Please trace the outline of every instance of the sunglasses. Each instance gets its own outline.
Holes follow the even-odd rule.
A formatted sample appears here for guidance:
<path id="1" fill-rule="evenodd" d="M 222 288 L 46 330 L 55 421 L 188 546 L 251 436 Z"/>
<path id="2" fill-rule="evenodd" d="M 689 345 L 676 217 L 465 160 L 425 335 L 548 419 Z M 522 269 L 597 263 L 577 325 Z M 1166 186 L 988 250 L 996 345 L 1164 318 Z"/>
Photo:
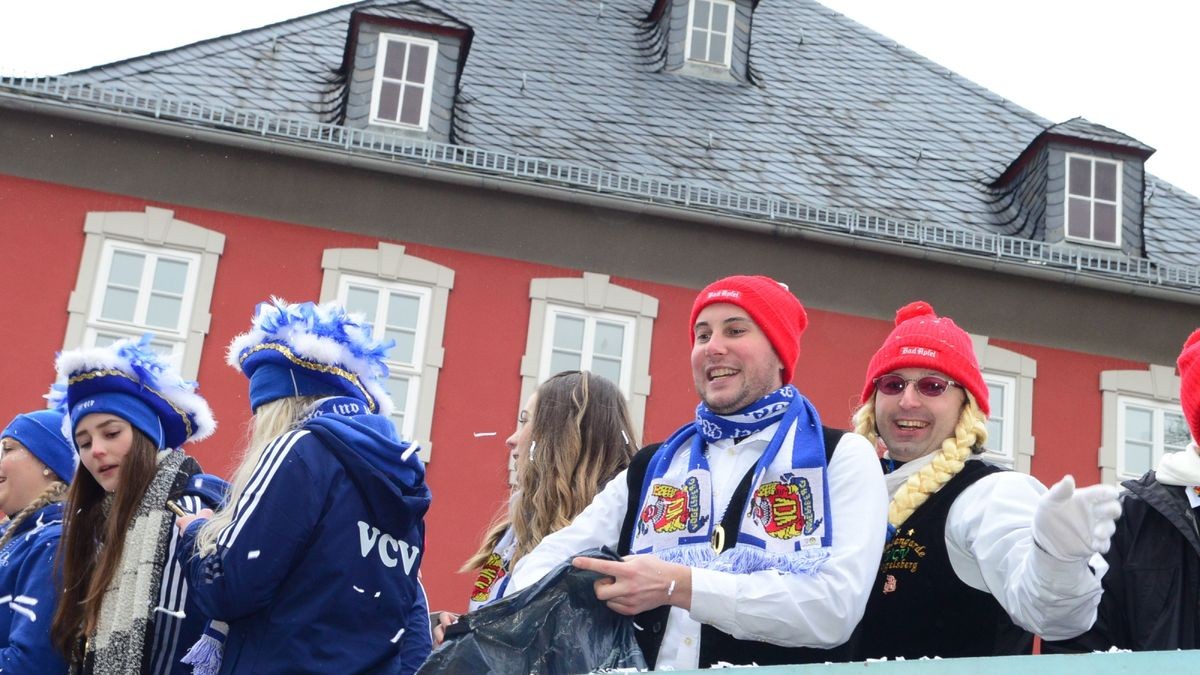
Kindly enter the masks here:
<path id="1" fill-rule="evenodd" d="M 892 396 L 902 394 L 909 383 L 913 383 L 918 393 L 925 397 L 937 397 L 943 395 L 951 386 L 960 387 L 963 386 L 951 380 L 936 376 L 927 376 L 916 379 L 907 379 L 895 374 L 887 374 L 873 380 L 876 391 L 885 395 Z"/>

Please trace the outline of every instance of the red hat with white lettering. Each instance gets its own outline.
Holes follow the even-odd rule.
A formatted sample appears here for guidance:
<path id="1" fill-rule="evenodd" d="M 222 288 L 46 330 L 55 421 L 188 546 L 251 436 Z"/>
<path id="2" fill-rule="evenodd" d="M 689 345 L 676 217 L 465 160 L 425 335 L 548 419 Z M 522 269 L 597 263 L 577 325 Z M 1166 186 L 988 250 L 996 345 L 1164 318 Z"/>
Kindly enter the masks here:
<path id="1" fill-rule="evenodd" d="M 800 338 L 807 325 L 807 315 L 801 303 L 784 284 L 765 276 L 731 276 L 713 282 L 701 291 L 694 301 L 689 324 L 689 331 L 693 346 L 695 342 L 694 328 L 698 316 L 702 309 L 710 304 L 727 303 L 741 307 L 764 333 L 782 364 L 782 380 L 785 384 L 791 382 L 800 350 Z"/>
<path id="2" fill-rule="evenodd" d="M 969 335 L 947 317 L 938 317 L 931 306 L 923 301 L 916 301 L 897 310 L 894 329 L 870 361 L 861 399 L 862 404 L 869 400 L 875 389 L 874 379 L 902 368 L 921 368 L 941 372 L 962 386 L 973 395 L 981 411 L 986 415 L 990 414 L 987 387 L 983 379 Z"/>
<path id="3" fill-rule="evenodd" d="M 1177 362 L 1181 381 L 1181 389 L 1180 396 L 1183 412 L 1188 422 L 1192 438 L 1200 443 L 1200 329 L 1196 329 L 1189 337 L 1185 343 Z"/>

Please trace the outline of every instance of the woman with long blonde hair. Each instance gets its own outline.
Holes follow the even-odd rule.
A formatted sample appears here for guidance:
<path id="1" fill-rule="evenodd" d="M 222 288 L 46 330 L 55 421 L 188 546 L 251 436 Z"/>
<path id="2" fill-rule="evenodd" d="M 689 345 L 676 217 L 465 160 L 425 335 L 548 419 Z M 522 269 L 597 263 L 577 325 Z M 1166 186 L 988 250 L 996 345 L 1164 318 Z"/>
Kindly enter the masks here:
<path id="1" fill-rule="evenodd" d="M 392 402 L 383 386 L 388 371 L 383 361 L 391 344 L 373 339 L 370 325 L 338 304 L 288 303 L 276 298 L 258 305 L 249 331 L 231 341 L 226 361 L 248 379 L 253 429 L 224 508 L 194 520 L 181 519 L 181 556 L 197 602 L 214 621 L 186 658 L 201 673 L 413 673 L 430 651 L 429 615 L 418 574 L 424 551 L 424 515 L 431 501 L 416 445 L 399 441 L 391 418 Z"/>
<path id="2" fill-rule="evenodd" d="M 626 468 L 638 444 L 623 394 L 612 381 L 587 371 L 564 371 L 549 378 L 528 398 L 519 414 L 517 428 L 506 442 L 516 466 L 516 480 L 511 499 L 498 513 L 475 554 L 465 563 L 461 571 L 478 573 L 468 605 L 471 611 L 501 596 L 512 568 L 547 535 L 565 526 L 592 501 L 606 483 Z M 441 641 L 445 627 L 458 618 L 453 612 L 440 612 L 434 635 L 435 644 Z"/>

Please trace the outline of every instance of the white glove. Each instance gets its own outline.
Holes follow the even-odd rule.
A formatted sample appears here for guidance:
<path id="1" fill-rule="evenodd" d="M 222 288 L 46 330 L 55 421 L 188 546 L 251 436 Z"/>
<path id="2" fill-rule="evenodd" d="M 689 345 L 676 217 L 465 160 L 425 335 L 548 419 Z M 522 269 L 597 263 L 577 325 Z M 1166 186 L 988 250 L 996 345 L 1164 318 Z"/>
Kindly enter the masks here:
<path id="1" fill-rule="evenodd" d="M 1094 485 L 1076 490 L 1073 476 L 1067 475 L 1039 498 L 1034 516 L 1032 533 L 1035 544 L 1054 558 L 1065 561 L 1085 560 L 1095 553 L 1105 553 L 1109 548 L 1111 537 L 1115 530 L 1115 520 L 1122 514 L 1117 488 L 1109 485 Z"/>

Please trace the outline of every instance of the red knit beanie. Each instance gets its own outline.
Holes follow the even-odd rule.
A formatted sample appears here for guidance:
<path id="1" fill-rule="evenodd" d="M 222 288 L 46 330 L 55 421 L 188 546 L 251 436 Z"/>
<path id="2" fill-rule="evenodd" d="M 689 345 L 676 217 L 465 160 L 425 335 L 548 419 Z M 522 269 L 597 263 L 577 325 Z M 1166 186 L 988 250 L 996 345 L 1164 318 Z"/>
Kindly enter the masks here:
<path id="1" fill-rule="evenodd" d="M 983 380 L 969 335 L 947 317 L 938 317 L 930 305 L 923 301 L 916 301 L 897 310 L 894 329 L 870 361 L 861 399 L 862 404 L 869 400 L 874 390 L 874 379 L 901 368 L 921 368 L 939 371 L 958 383 L 973 395 L 981 411 L 986 415 L 990 414 L 987 387 Z"/>
<path id="2" fill-rule="evenodd" d="M 1200 329 L 1196 329 L 1189 337 L 1185 343 L 1177 362 L 1181 383 L 1180 399 L 1184 415 L 1187 420 L 1193 440 L 1200 442 Z"/>
<path id="3" fill-rule="evenodd" d="M 689 332 L 693 346 L 695 341 L 694 327 L 699 314 L 704 307 L 717 303 L 728 303 L 743 308 L 759 328 L 763 331 L 783 366 L 782 379 L 785 384 L 791 382 L 800 350 L 800 338 L 807 325 L 807 315 L 801 303 L 783 284 L 765 276 L 731 276 L 713 282 L 701 291 L 694 301 L 689 324 Z"/>

